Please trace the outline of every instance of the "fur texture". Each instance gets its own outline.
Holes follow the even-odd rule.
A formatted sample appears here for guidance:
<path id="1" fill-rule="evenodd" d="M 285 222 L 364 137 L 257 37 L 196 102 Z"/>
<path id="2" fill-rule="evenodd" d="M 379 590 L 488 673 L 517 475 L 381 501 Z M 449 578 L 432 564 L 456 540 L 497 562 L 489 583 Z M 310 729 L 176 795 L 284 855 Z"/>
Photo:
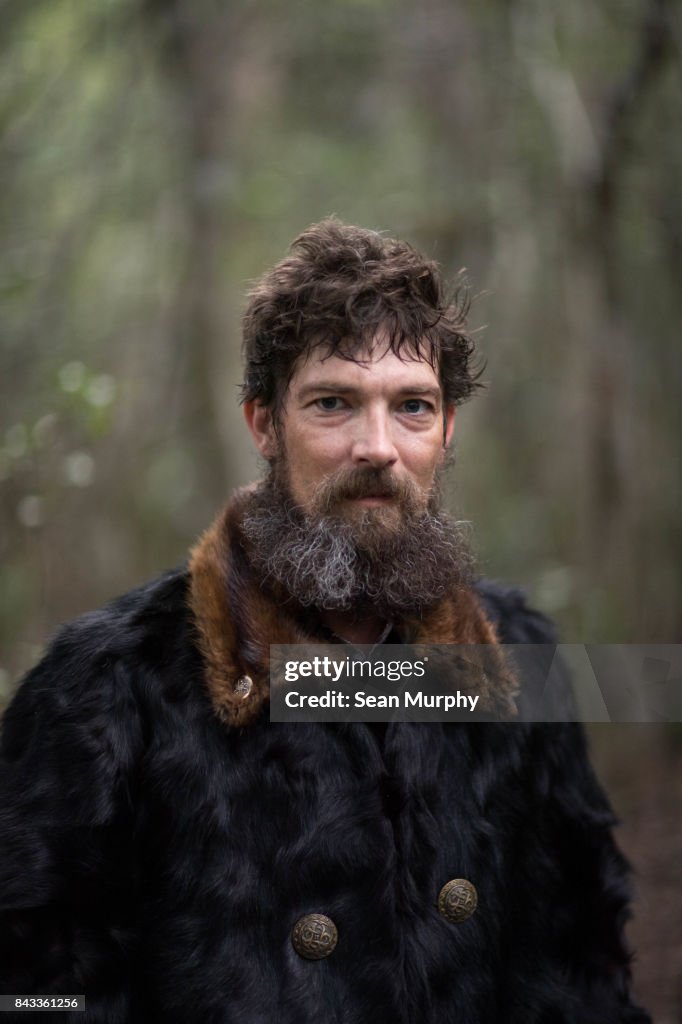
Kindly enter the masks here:
<path id="1" fill-rule="evenodd" d="M 193 548 L 190 560 L 190 605 L 206 667 L 207 684 L 216 714 L 229 725 L 247 725 L 258 717 L 269 696 L 269 645 L 274 644 L 304 644 L 316 641 L 314 628 L 305 626 L 311 615 L 277 587 L 267 590 L 259 587 L 249 564 L 249 544 L 239 524 L 252 488 L 244 488 Z M 406 642 L 427 644 L 452 643 L 498 645 L 495 630 L 477 595 L 469 589 L 462 588 L 420 618 L 401 621 L 401 632 Z M 517 684 L 499 655 L 497 676 L 505 680 L 505 686 L 481 691 L 480 709 L 503 713 L 513 711 Z M 252 684 L 247 697 L 241 690 L 239 684 L 246 676 Z"/>
<path id="2" fill-rule="evenodd" d="M 319 1024 L 616 1024 L 644 1024 L 649 1019 L 628 999 L 628 956 L 621 936 L 627 908 L 626 866 L 612 840 L 612 813 L 590 769 L 579 726 L 389 724 L 384 730 L 366 725 L 270 725 L 261 690 L 268 639 L 291 642 L 294 616 L 249 584 L 245 552 L 234 541 L 235 508 L 193 555 L 192 563 L 65 627 L 24 682 L 5 716 L 0 767 L 0 992 L 86 993 L 87 1012 L 61 1016 L 78 1024 Z M 552 642 L 551 627 L 514 592 L 482 583 L 479 600 L 469 599 L 464 636 L 496 629 L 502 641 Z M 302 960 L 292 948 L 291 931 L 298 918 L 310 912 L 324 912 L 338 925 L 339 944 L 328 960 Z M 437 913 L 437 895 L 446 880 L 467 877 L 478 888 L 479 908 L 468 921 L 452 925 Z M 456 626 L 457 605 L 441 609 L 427 636 L 446 641 Z M 232 684 L 247 673 L 258 689 L 242 713 Z"/>

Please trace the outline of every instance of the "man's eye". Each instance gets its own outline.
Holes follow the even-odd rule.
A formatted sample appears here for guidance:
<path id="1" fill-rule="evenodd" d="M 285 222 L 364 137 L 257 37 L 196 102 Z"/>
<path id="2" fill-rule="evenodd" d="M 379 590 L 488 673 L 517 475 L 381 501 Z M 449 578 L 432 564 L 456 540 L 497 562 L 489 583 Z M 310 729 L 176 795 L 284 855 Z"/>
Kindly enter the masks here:
<path id="1" fill-rule="evenodd" d="M 324 396 L 317 399 L 315 403 L 320 410 L 324 411 L 338 411 L 344 407 L 344 404 L 342 399 L 336 396 Z"/>
<path id="2" fill-rule="evenodd" d="M 405 412 L 412 414 L 418 414 L 428 412 L 432 410 L 432 405 L 428 402 L 426 400 L 414 398 L 415 399 L 409 399 L 404 402 L 402 407 Z"/>

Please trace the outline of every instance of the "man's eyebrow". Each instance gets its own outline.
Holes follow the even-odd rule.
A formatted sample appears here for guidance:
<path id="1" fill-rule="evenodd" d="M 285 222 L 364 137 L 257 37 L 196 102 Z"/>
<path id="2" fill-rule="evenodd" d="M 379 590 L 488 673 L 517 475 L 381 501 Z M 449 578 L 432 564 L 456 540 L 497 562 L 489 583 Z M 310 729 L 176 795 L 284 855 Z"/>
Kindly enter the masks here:
<path id="1" fill-rule="evenodd" d="M 302 385 L 298 392 L 298 398 L 302 399 L 315 392 L 326 392 L 336 394 L 359 394 L 363 389 L 331 380 L 323 380 Z M 441 389 L 434 385 L 401 386 L 396 392 L 397 395 L 422 396 L 428 396 L 440 401 L 441 395 Z"/>
<path id="2" fill-rule="evenodd" d="M 441 398 L 441 391 L 439 387 L 431 385 L 424 385 L 422 386 L 404 387 L 398 390 L 398 394 L 406 394 L 420 396 L 431 396 L 435 398 Z"/>
<path id="3" fill-rule="evenodd" d="M 356 393 L 359 389 L 355 387 L 330 380 L 324 380 L 316 382 L 312 382 L 308 384 L 302 385 L 298 392 L 298 397 L 305 397 L 311 393 L 319 391 L 332 392 L 336 394 L 345 393 Z"/>

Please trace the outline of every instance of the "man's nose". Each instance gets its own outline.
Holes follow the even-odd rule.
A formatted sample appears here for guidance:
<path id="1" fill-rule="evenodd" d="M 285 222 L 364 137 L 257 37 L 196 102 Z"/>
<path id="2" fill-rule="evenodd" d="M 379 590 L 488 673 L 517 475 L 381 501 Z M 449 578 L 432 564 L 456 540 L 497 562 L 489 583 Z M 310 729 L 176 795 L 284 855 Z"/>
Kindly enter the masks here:
<path id="1" fill-rule="evenodd" d="M 358 435 L 354 443 L 352 455 L 354 464 L 358 466 L 370 466 L 374 468 L 382 468 L 393 465 L 399 459 L 392 435 L 389 415 L 383 412 L 377 411 L 364 416 L 359 426 Z"/>

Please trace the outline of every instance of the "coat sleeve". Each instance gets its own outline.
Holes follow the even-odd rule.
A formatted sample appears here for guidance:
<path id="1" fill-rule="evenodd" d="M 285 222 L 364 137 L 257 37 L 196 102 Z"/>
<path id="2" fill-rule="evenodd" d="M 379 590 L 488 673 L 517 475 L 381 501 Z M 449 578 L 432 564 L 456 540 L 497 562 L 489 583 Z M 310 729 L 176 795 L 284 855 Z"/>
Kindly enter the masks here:
<path id="1" fill-rule="evenodd" d="M 512 848 L 505 876 L 507 995 L 510 1022 L 525 1024 L 529 1020 L 551 1020 L 553 1024 L 650 1024 L 650 1017 L 633 1002 L 630 995 L 630 953 L 623 935 L 631 905 L 630 867 L 614 840 L 613 830 L 617 822 L 607 798 L 591 767 L 583 725 L 570 720 L 576 716 L 569 672 L 562 666 L 549 710 L 552 721 L 498 727 L 517 731 L 515 749 L 522 752 L 520 762 L 522 805 L 516 808 L 522 839 Z M 505 644 L 557 644 L 556 630 L 551 620 L 528 606 L 523 592 L 482 580 L 478 590 Z M 521 680 L 521 706 L 537 706 L 537 690 L 545 679 Z M 502 791 L 498 813 L 506 818 L 513 810 Z"/>
<path id="2" fill-rule="evenodd" d="M 115 1021 L 132 1019 L 126 1010 L 135 888 L 132 849 L 132 766 L 141 736 L 128 674 L 106 640 L 107 621 L 96 621 L 98 613 L 64 629 L 40 664 L 26 677 L 4 716 L 0 754 L 0 989 L 4 993 L 85 994 L 87 1012 L 73 1014 L 73 1021 Z M 24 1013 L 16 1019 L 28 1020 L 32 1015 Z"/>
<path id="3" fill-rule="evenodd" d="M 518 725 L 525 733 L 521 770 L 525 792 L 520 842 L 512 854 L 511 870 L 506 873 L 508 998 L 513 1024 L 546 1019 L 561 1024 L 650 1024 L 649 1016 L 633 1003 L 630 993 L 630 954 L 623 931 L 630 914 L 630 868 L 613 838 L 614 815 L 590 765 L 582 726 L 577 723 Z"/>

